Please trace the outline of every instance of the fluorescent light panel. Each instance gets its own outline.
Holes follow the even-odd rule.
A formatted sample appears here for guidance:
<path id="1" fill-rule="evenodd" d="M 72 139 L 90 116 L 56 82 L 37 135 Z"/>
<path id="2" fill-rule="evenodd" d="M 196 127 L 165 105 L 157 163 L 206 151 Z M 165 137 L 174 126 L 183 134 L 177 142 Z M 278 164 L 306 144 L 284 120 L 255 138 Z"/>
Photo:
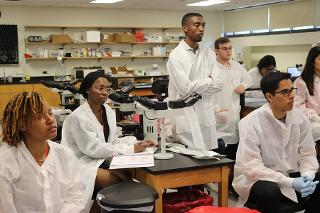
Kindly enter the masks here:
<path id="1" fill-rule="evenodd" d="M 208 6 L 213 5 L 220 4 L 228 2 L 231 2 L 228 0 L 207 0 L 198 2 L 194 3 L 190 3 L 186 5 L 188 6 Z"/>
<path id="2" fill-rule="evenodd" d="M 239 35 L 250 34 L 250 30 L 246 30 L 248 31 L 244 31 L 234 32 L 234 35 Z"/>
<path id="3" fill-rule="evenodd" d="M 261 33 L 265 33 L 269 32 L 269 29 L 260 29 L 258 30 L 252 30 L 252 33 L 258 33 L 256 34 Z"/>
<path id="4" fill-rule="evenodd" d="M 90 2 L 91 3 L 114 3 L 119 2 L 124 0 L 95 0 Z"/>
<path id="5" fill-rule="evenodd" d="M 301 26 L 297 27 L 293 27 L 293 30 L 301 30 L 314 29 L 314 26 Z"/>
<path id="6" fill-rule="evenodd" d="M 278 28 L 270 30 L 273 32 L 278 32 L 289 31 L 292 29 L 290 28 Z"/>

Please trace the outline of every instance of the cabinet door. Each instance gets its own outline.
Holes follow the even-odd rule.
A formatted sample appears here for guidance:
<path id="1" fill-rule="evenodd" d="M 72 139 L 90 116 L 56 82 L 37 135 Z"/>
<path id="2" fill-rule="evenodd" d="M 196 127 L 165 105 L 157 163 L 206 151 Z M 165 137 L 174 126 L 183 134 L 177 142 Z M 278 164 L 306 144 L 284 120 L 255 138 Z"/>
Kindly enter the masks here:
<path id="1" fill-rule="evenodd" d="M 33 84 L 18 84 L 14 85 L 0 85 L 0 120 L 2 120 L 3 116 L 3 112 L 8 102 L 17 94 L 21 92 L 28 91 L 33 91 Z"/>
<path id="2" fill-rule="evenodd" d="M 13 85 L 0 85 L 0 94 L 1 94 L 18 93 L 26 91 L 33 91 L 33 84 L 15 84 Z"/>
<path id="3" fill-rule="evenodd" d="M 8 102 L 17 94 L 19 93 L 12 93 L 10 94 L 0 94 L 0 100 L 1 98 L 0 107 L 0 119 L 1 121 L 3 117 L 3 113 Z"/>
<path id="4" fill-rule="evenodd" d="M 32 89 L 36 92 L 39 92 L 44 98 L 47 102 L 48 102 L 49 106 L 59 107 L 60 101 L 60 94 L 59 96 L 58 92 L 53 92 L 52 89 L 45 86 L 41 84 L 34 84 L 34 89 Z"/>

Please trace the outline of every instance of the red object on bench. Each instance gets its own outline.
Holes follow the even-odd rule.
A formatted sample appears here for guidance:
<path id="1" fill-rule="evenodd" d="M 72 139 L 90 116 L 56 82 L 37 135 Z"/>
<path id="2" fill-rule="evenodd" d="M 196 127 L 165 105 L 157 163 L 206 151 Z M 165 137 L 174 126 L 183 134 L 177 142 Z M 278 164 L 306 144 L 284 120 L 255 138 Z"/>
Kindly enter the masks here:
<path id="1" fill-rule="evenodd" d="M 199 206 L 201 207 L 197 207 L 188 211 L 187 213 L 260 213 L 259 211 L 255 210 L 253 210 L 245 208 L 235 208 L 223 207 L 205 206 Z"/>

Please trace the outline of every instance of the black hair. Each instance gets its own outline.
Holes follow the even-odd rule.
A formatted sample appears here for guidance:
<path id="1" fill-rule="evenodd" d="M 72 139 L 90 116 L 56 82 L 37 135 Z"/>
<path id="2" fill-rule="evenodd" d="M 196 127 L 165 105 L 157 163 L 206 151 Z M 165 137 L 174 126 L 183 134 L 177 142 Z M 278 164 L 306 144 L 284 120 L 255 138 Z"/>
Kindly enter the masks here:
<path id="1" fill-rule="evenodd" d="M 264 68 L 268 67 L 272 65 L 275 67 L 276 67 L 276 62 L 275 58 L 271 55 L 266 55 L 260 59 L 257 65 L 259 71 L 260 71 Z"/>
<path id="2" fill-rule="evenodd" d="M 315 58 L 319 56 L 320 54 L 320 47 L 318 46 L 314 46 L 316 47 L 311 48 L 308 54 L 304 68 L 302 72 L 301 77 L 304 81 L 305 82 L 310 95 L 314 96 L 312 95 L 314 95 L 313 89 L 314 91 L 314 83 L 315 73 L 314 66 Z"/>
<path id="3" fill-rule="evenodd" d="M 221 44 L 230 43 L 230 42 L 229 38 L 225 37 L 221 37 L 215 40 L 215 49 L 219 49 L 219 45 Z"/>
<path id="4" fill-rule="evenodd" d="M 184 27 L 187 23 L 190 18 L 195 16 L 200 17 L 204 17 L 199 13 L 188 13 L 184 15 L 181 22 L 182 27 Z"/>
<path id="5" fill-rule="evenodd" d="M 88 97 L 87 91 L 91 86 L 97 78 L 102 77 L 108 79 L 107 75 L 104 73 L 100 71 L 94 71 L 96 72 L 91 72 L 87 75 L 85 77 L 82 81 L 81 85 L 80 86 L 79 91 L 86 100 Z"/>
<path id="6" fill-rule="evenodd" d="M 275 90 L 278 89 L 280 81 L 290 79 L 291 75 L 290 73 L 279 72 L 279 71 L 277 72 L 271 72 L 262 78 L 260 82 L 260 87 L 264 95 L 266 95 L 266 93 L 275 94 Z"/>

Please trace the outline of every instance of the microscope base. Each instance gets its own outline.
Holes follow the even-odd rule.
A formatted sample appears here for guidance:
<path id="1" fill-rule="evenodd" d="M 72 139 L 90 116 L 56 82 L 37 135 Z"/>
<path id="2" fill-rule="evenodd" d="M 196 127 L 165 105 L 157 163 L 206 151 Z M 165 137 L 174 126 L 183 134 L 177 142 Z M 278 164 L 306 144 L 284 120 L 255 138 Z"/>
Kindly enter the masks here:
<path id="1" fill-rule="evenodd" d="M 154 156 L 155 159 L 164 160 L 170 159 L 174 157 L 175 156 L 171 153 L 155 153 Z"/>

